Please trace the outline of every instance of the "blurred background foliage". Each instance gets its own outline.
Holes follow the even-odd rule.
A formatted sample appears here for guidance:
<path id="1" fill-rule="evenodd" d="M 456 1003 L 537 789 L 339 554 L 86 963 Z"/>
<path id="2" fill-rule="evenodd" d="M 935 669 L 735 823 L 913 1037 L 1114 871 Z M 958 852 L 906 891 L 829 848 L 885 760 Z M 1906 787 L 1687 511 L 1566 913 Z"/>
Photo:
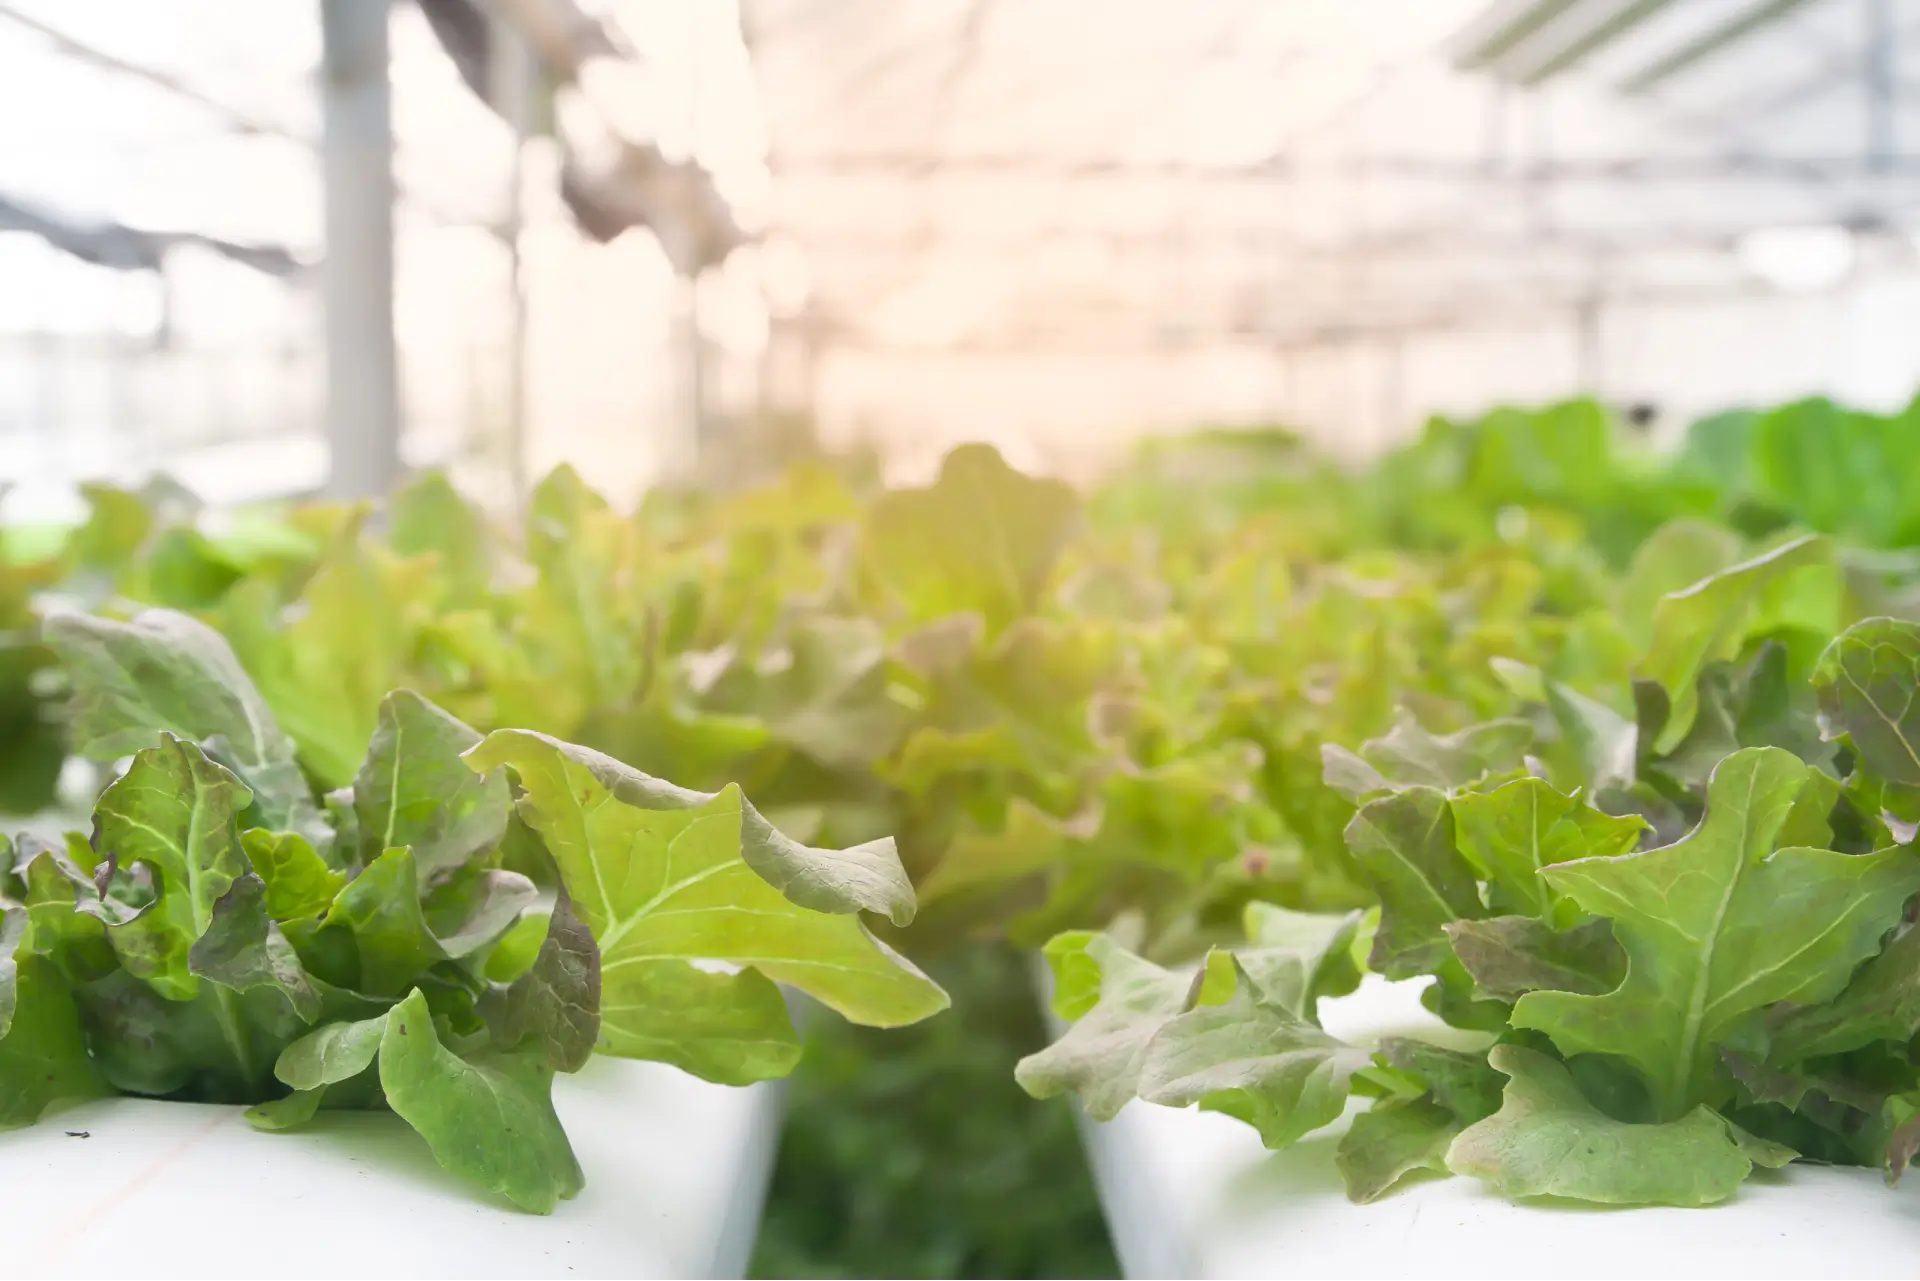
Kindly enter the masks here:
<path id="1" fill-rule="evenodd" d="M 959 944 L 926 961 L 925 969 L 954 996 L 951 1011 L 914 1027 L 883 1032 L 824 1017 L 810 1022 L 803 1062 L 788 1085 L 788 1116 L 751 1270 L 753 1277 L 1116 1277 L 1119 1272 L 1067 1099 L 1033 1101 L 1015 1083 L 1011 1065 L 1049 1040 L 1033 995 L 1032 974 L 1020 953 L 1002 942 Z"/>

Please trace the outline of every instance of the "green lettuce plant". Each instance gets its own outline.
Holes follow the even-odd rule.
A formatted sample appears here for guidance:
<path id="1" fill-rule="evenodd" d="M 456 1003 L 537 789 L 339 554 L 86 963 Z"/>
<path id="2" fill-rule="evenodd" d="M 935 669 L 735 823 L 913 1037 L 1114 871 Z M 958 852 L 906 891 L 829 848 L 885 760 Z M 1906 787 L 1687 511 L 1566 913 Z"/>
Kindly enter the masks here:
<path id="1" fill-rule="evenodd" d="M 241 779 L 254 797 L 240 827 L 295 833 L 327 860 L 355 809 L 324 796 L 356 782 L 390 690 L 411 690 L 479 734 L 521 730 L 483 750 L 530 812 L 540 804 L 525 773 L 638 796 L 613 760 L 714 796 L 743 788 L 773 827 L 811 845 L 863 850 L 890 833 L 923 914 L 909 933 L 895 925 L 901 881 L 857 852 L 835 861 L 889 946 L 922 951 L 981 936 L 1034 944 L 1097 929 L 1167 973 L 1241 937 L 1247 912 L 1347 913 L 1409 885 L 1398 851 L 1454 848 L 1460 861 L 1422 915 L 1406 904 L 1380 924 L 1396 973 L 1435 973 L 1434 1008 L 1478 1033 L 1520 1036 L 1505 1011 L 1538 990 L 1488 967 L 1540 952 L 1566 973 L 1610 974 L 1621 954 L 1607 918 L 1514 869 L 1527 840 L 1499 787 L 1534 778 L 1547 863 L 1672 845 L 1703 817 L 1712 770 L 1741 747 L 1777 747 L 1844 787 L 1832 847 L 1860 854 L 1920 814 L 1902 777 L 1855 779 L 1851 750 L 1822 740 L 1806 703 L 1820 651 L 1847 620 L 1907 612 L 1914 567 L 1853 543 L 1901 544 L 1885 513 L 1847 519 L 1790 451 L 1811 427 L 1701 428 L 1676 460 L 1657 457 L 1589 402 L 1432 423 L 1421 439 L 1363 469 L 1335 466 L 1281 433 L 1217 433 L 1165 444 L 1087 496 L 1017 472 L 980 445 L 957 450 L 930 484 L 878 492 L 865 477 L 814 461 L 737 496 L 662 492 L 621 511 L 564 468 L 537 487 L 524 534 L 505 535 L 438 476 L 413 481 L 381 509 L 305 504 L 241 538 L 165 495 L 99 490 L 64 559 L 83 600 L 116 615 L 143 601 L 188 610 L 222 636 L 280 732 L 274 741 L 163 717 L 112 752 L 129 755 L 166 727 Z M 683 1052 L 714 1073 L 773 1016 L 767 985 L 729 975 L 661 975 L 639 961 L 619 971 L 652 1008 L 723 998 L 735 1040 Z M 1473 1113 L 1502 1079 L 1481 1054 L 1444 1098 L 1380 1094 L 1376 1125 L 1405 1152 L 1438 1142 L 1418 1118 Z M 545 875 L 562 841 L 516 809 L 496 845 L 496 871 Z M 1898 430 L 1859 427 L 1874 470 L 1896 488 Z M 762 858 L 749 868 L 815 909 L 808 887 Z M 600 904 L 594 931 L 619 930 L 623 907 Z M 1852 541 L 1795 541 L 1795 523 Z M 1545 1029 L 1520 1047 L 1558 1058 Z M 510 938 L 539 942 L 537 910 Z M 1244 992 L 1229 965 L 1211 993 Z M 762 1067 L 796 1052 L 782 1040 Z"/>
<path id="2" fill-rule="evenodd" d="M 1378 900 L 1378 918 L 1303 914 L 1252 904 L 1243 945 L 1211 950 L 1196 970 L 1151 963 L 1110 933 L 1063 934 L 1048 945 L 1056 1015 L 1072 1024 L 1058 1042 L 1019 1065 L 1020 1082 L 1039 1097 L 1074 1090 L 1097 1119 L 1135 1099 L 1221 1111 L 1255 1126 L 1267 1147 L 1283 1148 L 1368 1099 L 1339 1141 L 1337 1161 L 1354 1200 L 1372 1200 L 1418 1170 L 1476 1177 L 1509 1197 L 1556 1196 L 1604 1203 L 1702 1205 L 1730 1198 L 1753 1168 L 1805 1160 L 1882 1166 L 1896 1178 L 1920 1146 L 1913 909 L 1920 886 L 1911 789 L 1920 782 L 1920 623 L 1871 618 L 1845 628 L 1844 576 L 1824 540 L 1788 540 L 1655 599 L 1631 687 L 1581 694 L 1509 659 L 1503 677 L 1526 697 L 1521 716 L 1435 736 L 1409 721 L 1353 750 L 1325 749 L 1326 780 L 1356 803 L 1345 842 Z M 1389 980 L 1424 979 L 1426 1006 L 1451 1027 L 1433 1038 L 1348 1045 L 1321 1029 L 1318 1001 L 1354 990 L 1362 927 L 1365 968 Z"/>
<path id="3" fill-rule="evenodd" d="M 300 1126 L 323 1108 L 390 1108 L 422 1134 L 446 1168 L 537 1213 L 578 1192 L 583 1177 L 548 1099 L 554 1073 L 578 1071 L 593 1052 L 667 1062 L 710 1080 L 740 1085 L 790 1073 L 800 1050 L 780 984 L 866 1025 L 901 1026 L 942 1010 L 946 994 L 862 925 L 863 910 L 906 923 L 916 904 L 889 839 L 839 851 L 806 846 L 781 834 L 731 785 L 709 794 L 675 787 L 590 750 L 527 730 L 479 734 L 417 693 L 398 689 L 381 698 L 365 754 L 347 785 L 316 798 L 296 761 L 296 748 L 223 639 L 183 614 L 151 610 L 126 623 L 72 612 L 50 618 L 45 633 L 72 681 L 75 742 L 97 759 L 127 761 L 95 803 L 92 833 L 9 844 L 0 905 L 0 1123 L 23 1126 L 61 1100 L 119 1093 L 253 1105 L 247 1116 L 263 1130 Z"/>

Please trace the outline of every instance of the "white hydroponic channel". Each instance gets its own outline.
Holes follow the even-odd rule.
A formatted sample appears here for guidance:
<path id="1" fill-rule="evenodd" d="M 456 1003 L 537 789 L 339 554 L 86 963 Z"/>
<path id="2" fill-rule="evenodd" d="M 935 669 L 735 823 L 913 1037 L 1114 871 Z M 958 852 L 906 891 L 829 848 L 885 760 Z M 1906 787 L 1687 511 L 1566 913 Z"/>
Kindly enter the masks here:
<path id="1" fill-rule="evenodd" d="M 1265 1278 L 1323 1277 L 1534 1278 L 1688 1277 L 1751 1280 L 1780 1277 L 1912 1277 L 1920 1238 L 1920 1179 L 1889 1191 L 1877 1171 L 1794 1165 L 1780 1172 L 1757 1172 L 1731 1202 L 1705 1209 L 1623 1208 L 1508 1202 L 1469 1178 L 1436 1179 L 1404 1186 L 1369 1206 L 1348 1203 L 1333 1155 L 1344 1121 L 1279 1154 L 1264 1150 L 1253 1128 L 1221 1115 L 1133 1102 L 1109 1123 L 1082 1121 L 1091 1161 L 1124 1272 L 1128 1277 Z M 1334 1035 L 1365 1045 L 1387 1034 L 1446 1040 L 1449 1032 L 1418 1004 L 1424 980 L 1393 984 L 1371 976 L 1353 996 L 1322 1003 L 1323 1024 Z"/>
<path id="2" fill-rule="evenodd" d="M 309 1129 L 280 1133 L 254 1132 L 238 1107 L 113 1098 L 54 1113 L 35 1127 L 0 1135 L 0 1203 L 5 1206 L 0 1275 L 11 1277 L 136 1276 L 153 1278 L 456 1277 L 739 1277 L 748 1262 L 776 1141 L 782 1096 L 777 1084 L 735 1089 L 705 1083 L 665 1065 L 595 1057 L 580 1074 L 556 1078 L 553 1099 L 586 1175 L 586 1189 L 550 1216 L 529 1215 L 439 1169 L 423 1141 L 392 1113 L 326 1113 Z"/>

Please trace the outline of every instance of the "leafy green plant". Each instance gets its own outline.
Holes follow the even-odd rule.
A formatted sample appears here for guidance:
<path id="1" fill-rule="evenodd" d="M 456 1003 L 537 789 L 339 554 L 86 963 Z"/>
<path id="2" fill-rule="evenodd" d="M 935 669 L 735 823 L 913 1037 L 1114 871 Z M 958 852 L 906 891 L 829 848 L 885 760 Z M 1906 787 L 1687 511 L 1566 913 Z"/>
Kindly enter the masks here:
<path id="1" fill-rule="evenodd" d="M 53 804 L 65 752 L 52 695 L 44 684 L 52 674 L 53 658 L 36 634 L 36 620 L 32 610 L 33 596 L 58 578 L 57 562 L 46 559 L 15 560 L 6 555 L 6 539 L 0 539 L 0 814 L 29 814 Z"/>
<path id="2" fill-rule="evenodd" d="M 389 691 L 407 689 L 489 738 L 472 754 L 521 793 L 502 837 L 474 857 L 495 871 L 568 878 L 574 909 L 607 943 L 607 988 L 632 1010 L 723 1009 L 709 1041 L 635 1022 L 624 1042 L 723 1080 L 786 1070 L 799 1048 L 777 1025 L 773 988 L 793 967 L 713 974 L 628 921 L 635 905 L 580 893 L 581 850 L 684 822 L 691 843 L 713 823 L 741 832 L 742 859 L 715 886 L 780 885 L 779 911 L 868 912 L 885 945 L 925 957 L 982 938 L 1028 945 L 1104 929 L 1144 970 L 1090 946 L 1071 965 L 1125 969 L 1163 999 L 1211 946 L 1233 950 L 1253 912 L 1265 949 L 1290 947 L 1268 910 L 1336 916 L 1402 897 L 1371 936 L 1389 975 L 1436 975 L 1430 1004 L 1447 1019 L 1561 1063 L 1607 1116 L 1642 1125 L 1633 1068 L 1609 1078 L 1509 1012 L 1552 991 L 1599 997 L 1617 988 L 1625 954 L 1610 919 L 1533 868 L 1670 847 L 1703 819 L 1714 769 L 1740 749 L 1777 748 L 1841 787 L 1827 837 L 1805 818 L 1825 793 L 1789 808 L 1801 846 L 1867 856 L 1920 820 L 1920 776 L 1862 774 L 1852 749 L 1822 741 L 1809 708 L 1824 645 L 1850 620 L 1913 612 L 1915 568 L 1900 547 L 1901 420 L 1847 417 L 1845 467 L 1798 464 L 1832 416 L 1793 409 L 1702 424 L 1677 458 L 1659 457 L 1585 401 L 1431 424 L 1420 439 L 1365 468 L 1338 467 L 1278 430 L 1162 442 L 1090 495 L 1016 472 L 982 445 L 958 449 L 929 485 L 878 492 L 866 470 L 809 460 L 740 495 L 661 491 L 623 512 L 564 468 L 538 486 L 523 535 L 498 531 L 439 476 L 416 479 L 383 509 L 304 504 L 241 536 L 165 492 L 96 491 L 53 576 L 107 614 L 143 601 L 189 610 L 223 637 L 276 732 L 149 702 L 115 756 L 150 748 L 163 727 L 231 773 L 253 796 L 238 826 L 296 835 L 342 875 L 379 862 L 352 796 Z M 1502 1077 L 1485 1054 L 1458 1059 L 1408 1043 L 1363 1066 L 1304 1032 L 1312 1006 L 1260 970 L 1214 961 L 1207 1002 L 1295 1041 L 1272 1072 L 1313 1084 L 1307 1112 L 1270 1107 L 1244 1082 L 1236 1105 L 1277 1137 L 1352 1089 L 1376 1097 L 1343 1161 L 1361 1188 L 1443 1161 L 1454 1131 L 1499 1114 Z M 1160 1090 L 1206 1099 L 1219 1074 L 1196 1055 L 1240 1024 L 1196 1019 Z M 1792 1091 L 1760 1085 L 1765 1094 L 1704 1103 L 1729 1122 L 1812 1155 L 1823 1148 L 1758 1121 Z M 587 832 L 563 821 L 573 788 L 649 800 Z M 727 796 L 751 794 L 771 828 L 840 852 L 794 865 Z M 894 975 L 872 1019 L 905 1019 L 927 1003 L 921 988 Z M 912 1070 L 938 1080 L 953 1041 L 932 1031 L 912 1042 Z M 875 1178 L 866 1162 L 788 1176 L 789 1185 Z M 926 1102 L 901 1093 L 899 1134 L 939 1126 Z M 801 946 L 865 951 L 854 935 L 803 933 Z M 1857 511 L 1833 500 L 1871 472 L 1873 501 Z M 514 978 L 478 954 L 433 964 Z M 843 1057 L 841 1086 L 817 1097 L 862 1107 Z M 530 957 L 541 917 L 507 934 Z M 1406 860 L 1436 860 L 1427 897 Z M 925 908 L 910 932 L 899 929 L 907 894 Z M 700 952 L 743 953 L 720 932 Z M 668 775 L 698 795 L 635 779 Z"/>
<path id="3" fill-rule="evenodd" d="M 952 1011 L 910 1028 L 883 1032 L 833 1020 L 814 1020 L 805 1028 L 806 1055 L 787 1088 L 787 1115 L 750 1273 L 759 1277 L 1116 1277 L 1120 1274 L 1068 1101 L 1034 1102 L 1015 1085 L 1009 1065 L 1045 1044 L 1047 1032 L 1031 993 L 1028 958 L 1002 941 L 950 946 L 927 958 L 928 973 L 954 996 Z"/>
<path id="4" fill-rule="evenodd" d="M 1048 945 L 1057 1014 L 1074 1022 L 1063 1039 L 1020 1064 L 1020 1083 L 1042 1098 L 1071 1089 L 1098 1118 L 1134 1099 L 1221 1111 L 1254 1125 L 1267 1146 L 1280 1148 L 1342 1116 L 1354 1096 L 1372 1100 L 1340 1140 L 1338 1162 L 1354 1200 L 1372 1200 L 1417 1170 L 1475 1176 L 1510 1197 L 1549 1195 L 1606 1203 L 1700 1205 L 1729 1198 L 1752 1169 L 1798 1159 L 1883 1166 L 1896 1178 L 1920 1144 L 1913 910 L 1920 884 L 1911 817 L 1920 735 L 1920 624 L 1872 618 L 1840 631 L 1833 553 L 1821 540 L 1802 537 L 1655 599 L 1627 715 L 1508 662 L 1507 678 L 1530 696 L 1522 717 L 1435 737 L 1409 722 L 1353 751 L 1326 749 L 1326 778 L 1357 803 L 1345 840 L 1380 904 L 1365 964 L 1384 979 L 1425 979 L 1427 1007 L 1455 1029 L 1445 1045 L 1394 1038 L 1364 1049 L 1322 1031 L 1317 1002 L 1352 990 L 1354 916 L 1301 915 L 1253 904 L 1244 945 L 1210 951 L 1197 971 L 1151 963 L 1106 933 L 1063 934 Z M 1831 637 L 1815 664 L 1793 661 L 1807 633 Z"/>
<path id="5" fill-rule="evenodd" d="M 587 749 L 521 729 L 482 736 L 416 693 L 398 689 L 381 699 L 366 753 L 347 786 L 315 799 L 273 714 L 219 635 L 179 613 L 151 611 L 125 623 L 77 613 L 53 616 L 46 630 L 74 685 L 73 723 L 80 748 L 102 759 L 130 758 L 95 804 L 92 834 L 10 845 L 0 935 L 0 1123 L 26 1125 L 56 1101 L 113 1092 L 254 1105 L 247 1116 L 263 1130 L 299 1126 L 322 1108 L 388 1107 L 421 1133 L 446 1168 L 536 1213 L 579 1191 L 583 1177 L 548 1099 L 554 1073 L 578 1071 L 593 1051 L 668 1062 L 711 1080 L 737 1085 L 789 1073 L 800 1049 L 778 982 L 858 1022 L 889 1027 L 924 1019 L 947 1004 L 940 988 L 866 931 L 863 909 L 908 921 L 915 901 L 888 839 L 844 851 L 809 847 L 780 834 L 731 785 L 711 795 L 677 788 Z M 505 865 L 509 847 L 553 889 Z"/>

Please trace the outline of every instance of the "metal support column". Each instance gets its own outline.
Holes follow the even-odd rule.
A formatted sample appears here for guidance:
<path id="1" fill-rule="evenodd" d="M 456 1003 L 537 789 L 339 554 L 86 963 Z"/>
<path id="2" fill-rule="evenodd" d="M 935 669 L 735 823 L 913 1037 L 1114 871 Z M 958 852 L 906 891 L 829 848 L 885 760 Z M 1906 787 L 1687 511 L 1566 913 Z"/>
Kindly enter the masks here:
<path id="1" fill-rule="evenodd" d="M 709 373 L 699 294 L 700 271 L 697 267 L 682 284 L 682 321 L 684 325 L 687 429 L 686 455 L 682 464 L 692 473 L 709 462 L 711 428 L 709 398 Z M 688 71 L 688 91 L 685 106 L 686 147 L 690 158 L 698 159 L 702 118 L 702 32 L 699 0 L 681 0 Z"/>
<path id="2" fill-rule="evenodd" d="M 533 102 L 538 74 L 530 45 L 519 27 L 496 5 L 491 18 L 490 39 L 489 94 L 512 136 L 505 220 L 499 231 L 508 253 L 508 330 L 503 393 L 505 420 L 504 446 L 515 511 L 523 517 L 530 494 L 528 447 L 527 294 L 520 247 L 525 220 L 523 196 L 526 142 L 532 129 Z"/>
<path id="3" fill-rule="evenodd" d="M 326 426 L 330 457 L 328 493 L 345 498 L 380 496 L 390 491 L 400 472 L 398 385 L 393 313 L 393 207 L 395 197 L 388 38 L 389 0 L 322 0 L 323 52 L 323 171 L 325 194 Z"/>
<path id="4" fill-rule="evenodd" d="M 1582 298 L 1575 310 L 1576 376 L 1581 394 L 1599 398 L 1604 396 L 1605 367 L 1602 326 L 1604 302 L 1597 292 Z"/>
<path id="5" fill-rule="evenodd" d="M 1896 38 L 1892 17 L 1892 0 L 1866 0 L 1866 52 L 1865 81 L 1867 145 L 1867 163 L 1872 172 L 1883 173 L 1892 170 L 1898 146 L 1896 134 Z"/>
<path id="6" fill-rule="evenodd" d="M 699 300 L 699 278 L 680 277 L 675 283 L 675 296 L 671 332 L 673 347 L 679 354 L 681 412 L 683 427 L 680 439 L 663 462 L 668 470 L 691 475 L 707 462 L 710 428 L 708 398 L 708 363 Z"/>

